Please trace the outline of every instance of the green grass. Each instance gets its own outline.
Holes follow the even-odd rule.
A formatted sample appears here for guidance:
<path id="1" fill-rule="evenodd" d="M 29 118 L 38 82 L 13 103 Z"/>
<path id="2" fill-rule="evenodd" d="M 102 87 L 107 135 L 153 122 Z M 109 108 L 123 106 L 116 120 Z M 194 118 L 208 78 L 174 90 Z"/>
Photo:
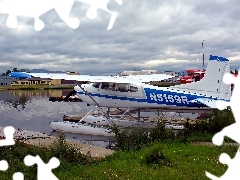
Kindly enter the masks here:
<path id="1" fill-rule="evenodd" d="M 200 180 L 207 179 L 205 175 L 205 170 L 217 176 L 221 176 L 226 171 L 227 167 L 220 163 L 218 159 L 219 155 L 224 152 L 230 155 L 231 159 L 235 154 L 238 147 L 234 146 L 209 146 L 178 143 L 165 143 L 155 142 L 149 146 L 136 151 L 118 151 L 102 159 L 94 160 L 79 153 L 74 153 L 74 149 L 65 145 L 62 141 L 54 145 L 55 148 L 50 150 L 45 148 L 26 145 L 18 142 L 14 147 L 0 147 L 0 158 L 8 161 L 10 165 L 9 171 L 0 172 L 1 179 L 11 179 L 13 173 L 19 171 L 24 173 L 25 179 L 36 179 L 37 171 L 36 166 L 32 167 L 28 167 L 23 164 L 24 157 L 29 154 L 35 155 L 39 155 L 46 164 L 53 156 L 59 157 L 61 163 L 59 167 L 53 170 L 53 173 L 61 180 L 98 179 L 137 179 L 154 179 L 198 179 Z"/>
<path id="2" fill-rule="evenodd" d="M 189 142 L 203 141 L 207 141 L 211 142 L 213 135 L 218 132 L 223 128 L 235 121 L 230 109 L 222 111 L 214 111 L 214 117 L 207 123 L 202 123 L 192 126 L 186 123 L 186 128 L 175 135 L 171 131 L 164 129 L 163 123 L 159 122 L 157 126 L 148 133 L 142 129 L 136 129 L 131 131 L 118 129 L 115 125 L 111 128 L 116 134 L 116 142 L 118 146 L 115 153 L 102 159 L 94 159 L 89 156 L 84 155 L 66 143 L 65 137 L 61 135 L 58 140 L 50 149 L 26 145 L 17 141 L 16 146 L 0 147 L 0 159 L 8 160 L 10 168 L 5 172 L 0 172 L 1 179 L 12 179 L 13 172 L 23 172 L 26 180 L 36 179 L 37 171 L 37 167 L 28 167 L 24 165 L 23 160 L 25 156 L 29 154 L 34 155 L 38 155 L 47 163 L 53 157 L 59 158 L 61 165 L 57 168 L 53 170 L 54 174 L 61 180 L 98 179 L 98 180 L 119 179 L 134 179 L 138 180 L 145 179 L 188 180 L 188 179 L 201 180 L 208 179 L 205 175 L 205 170 L 218 177 L 224 174 L 228 167 L 219 162 L 219 157 L 223 152 L 228 154 L 232 159 L 235 155 L 239 146 L 211 146 L 196 144 L 192 144 Z M 227 143 L 232 139 L 224 138 Z"/>
<path id="3" fill-rule="evenodd" d="M 63 175 L 64 173 L 59 174 L 60 179 L 64 179 L 68 177 L 73 180 L 80 179 L 141 179 L 207 179 L 205 176 L 205 171 L 207 171 L 218 176 L 222 175 L 226 170 L 227 167 L 219 163 L 218 157 L 222 152 L 226 152 L 233 156 L 237 149 L 236 147 L 219 147 L 221 148 L 214 147 L 194 145 L 186 145 L 177 143 L 169 144 L 160 143 L 156 143 L 148 148 L 143 149 L 134 153 L 135 152 L 118 152 L 97 163 L 88 167 L 86 166 L 73 167 L 67 174 Z M 168 162 L 164 164 L 163 162 L 161 166 L 157 164 L 147 164 L 145 159 L 154 149 L 158 149 L 164 155 Z M 81 172 L 79 174 L 76 172 Z"/>

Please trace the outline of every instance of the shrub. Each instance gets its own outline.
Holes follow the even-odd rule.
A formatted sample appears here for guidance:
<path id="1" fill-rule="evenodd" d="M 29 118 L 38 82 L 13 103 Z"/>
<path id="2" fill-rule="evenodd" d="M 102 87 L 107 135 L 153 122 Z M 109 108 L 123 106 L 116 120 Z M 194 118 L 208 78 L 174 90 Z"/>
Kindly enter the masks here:
<path id="1" fill-rule="evenodd" d="M 159 141 L 163 141 L 166 140 L 167 136 L 167 131 L 165 127 L 163 122 L 159 121 L 157 122 L 157 126 L 151 130 L 149 134 L 151 141 L 155 141 L 155 140 Z"/>
<path id="2" fill-rule="evenodd" d="M 148 132 L 145 130 L 141 128 L 132 129 L 128 130 L 120 129 L 114 125 L 108 129 L 115 133 L 115 137 L 116 141 L 117 149 L 124 150 L 136 150 L 140 149 L 145 146 L 149 144 L 150 140 L 148 136 Z"/>
<path id="3" fill-rule="evenodd" d="M 166 157 L 162 151 L 161 145 L 157 144 L 158 145 L 155 145 L 148 149 L 145 155 L 144 154 L 143 162 L 148 165 L 158 165 L 160 167 L 164 166 L 168 166 L 171 167 L 172 165 L 171 160 L 167 157 Z"/>
<path id="4" fill-rule="evenodd" d="M 85 164 L 90 161 L 90 157 L 89 155 L 85 155 L 81 153 L 80 149 L 76 149 L 75 147 L 71 145 L 66 142 L 65 135 L 62 133 L 60 133 L 58 138 L 57 141 L 52 144 L 49 149 L 50 149 L 51 155 L 58 158 L 63 160 L 69 163 L 78 164 Z"/>

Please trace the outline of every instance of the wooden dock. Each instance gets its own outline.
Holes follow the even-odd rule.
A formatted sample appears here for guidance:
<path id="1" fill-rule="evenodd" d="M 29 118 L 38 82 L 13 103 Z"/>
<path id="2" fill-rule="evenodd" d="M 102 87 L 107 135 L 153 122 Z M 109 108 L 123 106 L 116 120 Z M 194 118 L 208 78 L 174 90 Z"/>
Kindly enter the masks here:
<path id="1" fill-rule="evenodd" d="M 150 122 L 155 123 L 159 121 L 161 121 L 167 124 L 184 124 L 188 121 L 190 124 L 194 124 L 198 121 L 200 121 L 200 120 L 196 118 L 197 119 L 192 119 L 172 117 L 157 117 L 141 116 L 139 122 Z M 79 114 L 71 115 L 64 115 L 63 118 L 64 121 L 77 122 L 78 122 L 86 115 L 83 113 Z M 139 118 L 136 116 L 135 116 L 124 115 L 122 119 L 123 120 L 135 121 Z M 110 114 L 109 118 L 120 118 L 121 116 L 122 115 Z M 97 116 L 101 114 L 99 113 L 92 113 L 89 115 L 93 115 Z"/>

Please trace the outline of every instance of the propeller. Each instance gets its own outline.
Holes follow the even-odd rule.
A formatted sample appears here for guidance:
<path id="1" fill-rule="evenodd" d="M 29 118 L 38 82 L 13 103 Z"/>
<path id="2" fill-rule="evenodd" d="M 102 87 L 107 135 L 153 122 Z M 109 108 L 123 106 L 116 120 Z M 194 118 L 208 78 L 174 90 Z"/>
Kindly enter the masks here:
<path id="1" fill-rule="evenodd" d="M 69 97 L 76 94 L 76 91 L 74 90 L 69 93 L 67 95 L 63 100 L 64 101 L 68 101 Z"/>

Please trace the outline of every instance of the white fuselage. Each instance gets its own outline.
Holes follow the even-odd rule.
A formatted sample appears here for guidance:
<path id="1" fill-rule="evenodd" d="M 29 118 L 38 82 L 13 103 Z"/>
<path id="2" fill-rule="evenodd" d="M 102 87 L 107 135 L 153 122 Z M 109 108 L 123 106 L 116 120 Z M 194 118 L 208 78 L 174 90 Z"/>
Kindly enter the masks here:
<path id="1" fill-rule="evenodd" d="M 105 89 L 101 85 L 94 87 L 92 83 L 90 84 L 86 84 L 80 85 L 84 90 L 89 93 L 91 97 L 85 94 L 79 86 L 75 86 L 75 91 L 77 92 L 77 96 L 84 102 L 90 105 L 95 105 L 95 102 L 91 98 L 95 100 L 99 106 L 103 107 L 126 108 L 140 108 L 175 107 L 179 106 L 186 107 L 199 107 L 194 103 L 189 102 L 198 95 L 189 94 L 178 91 L 169 90 L 169 88 L 163 87 L 157 87 L 145 84 L 137 85 L 135 84 L 131 86 L 131 84 L 127 87 L 123 85 L 122 87 L 109 87 Z"/>

